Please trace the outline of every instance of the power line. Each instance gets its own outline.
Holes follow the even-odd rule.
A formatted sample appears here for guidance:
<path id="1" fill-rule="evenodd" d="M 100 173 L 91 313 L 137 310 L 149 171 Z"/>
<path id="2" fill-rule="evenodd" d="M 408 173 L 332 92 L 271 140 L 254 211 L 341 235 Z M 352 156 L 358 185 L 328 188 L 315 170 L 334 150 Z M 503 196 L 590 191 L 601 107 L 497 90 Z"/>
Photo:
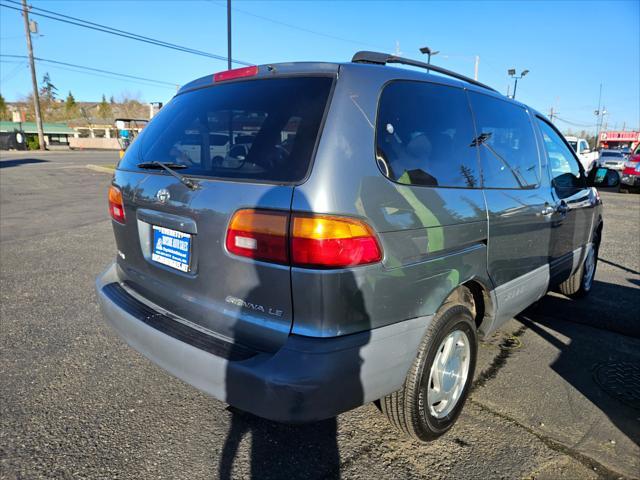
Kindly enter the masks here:
<path id="1" fill-rule="evenodd" d="M 557 120 L 572 126 L 579 127 L 588 128 L 592 128 L 598 126 L 595 124 L 586 124 L 575 122 L 568 120 L 566 120 L 554 114 L 554 118 Z"/>
<path id="2" fill-rule="evenodd" d="M 227 61 L 227 57 L 207 52 L 152 38 L 89 21 L 55 12 L 38 7 L 31 6 L 30 14 L 81 27 L 150 44 L 188 53 L 207 57 L 223 61 Z M 232 58 L 232 63 L 249 66 L 253 64 Z M 21 8 L 14 7 L 10 5 L 0 4 L 0 6 L 21 12 Z M 3 0 L 7 3 L 20 4 L 14 0 Z"/>
<path id="3" fill-rule="evenodd" d="M 3 77 L 0 79 L 0 83 L 4 83 L 13 78 L 19 73 L 20 73 L 20 69 L 25 69 L 23 68 L 27 67 L 27 63 L 23 62 L 14 62 L 18 64 L 13 69 Z"/>
<path id="4" fill-rule="evenodd" d="M 307 33 L 344 42 L 361 45 L 384 49 L 387 47 L 383 47 L 364 42 L 345 38 L 310 29 L 302 27 L 278 20 L 250 12 L 232 6 L 232 10 L 239 12 L 248 16 L 254 17 L 262 20 L 293 29 Z M 211 2 L 215 5 L 223 7 L 224 5 L 215 2 Z"/>
<path id="5" fill-rule="evenodd" d="M 56 65 L 60 65 L 68 67 L 72 67 L 78 69 L 121 77 L 129 79 L 138 80 L 151 83 L 165 85 L 174 88 L 178 87 L 178 84 L 154 79 L 116 72 L 90 67 L 53 60 L 34 57 L 34 60 L 40 62 L 44 62 Z M 26 59 L 29 57 L 22 55 L 18 55 L 0 54 L 0 57 L 22 59 Z"/>

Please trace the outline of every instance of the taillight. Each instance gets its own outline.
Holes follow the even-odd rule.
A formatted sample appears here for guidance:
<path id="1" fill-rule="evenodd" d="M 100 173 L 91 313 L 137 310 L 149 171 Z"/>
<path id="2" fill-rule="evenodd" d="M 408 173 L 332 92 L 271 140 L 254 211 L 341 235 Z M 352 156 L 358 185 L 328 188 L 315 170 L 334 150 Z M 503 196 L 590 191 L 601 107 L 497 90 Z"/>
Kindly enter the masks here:
<path id="1" fill-rule="evenodd" d="M 382 259 L 382 253 L 376 237 L 371 228 L 362 221 L 350 218 L 321 215 L 313 215 L 293 214 L 291 230 L 291 250 L 292 264 L 300 266 L 335 268 L 375 263 Z"/>
<path id="2" fill-rule="evenodd" d="M 219 82 L 231 80 L 239 78 L 255 76 L 258 72 L 258 66 L 250 66 L 219 72 L 214 74 L 214 82 Z"/>
<path id="3" fill-rule="evenodd" d="M 237 255 L 262 260 L 313 268 L 340 268 L 379 262 L 382 258 L 382 251 L 374 232 L 365 222 L 356 219 L 327 215 L 317 215 L 298 213 L 289 214 L 275 211 L 246 209 L 237 211 L 231 221 L 227 232 L 226 245 L 228 251 Z"/>
<path id="4" fill-rule="evenodd" d="M 281 263 L 288 263 L 289 258 L 288 253 L 287 236 L 289 217 L 288 213 L 263 210 L 246 209 L 237 211 L 229 225 L 226 240 L 226 247 L 229 252 L 237 255 L 256 259 Z"/>
<path id="5" fill-rule="evenodd" d="M 125 215 L 122 197 L 122 193 L 118 187 L 111 185 L 108 192 L 109 212 L 113 220 L 123 224 L 125 223 Z"/>

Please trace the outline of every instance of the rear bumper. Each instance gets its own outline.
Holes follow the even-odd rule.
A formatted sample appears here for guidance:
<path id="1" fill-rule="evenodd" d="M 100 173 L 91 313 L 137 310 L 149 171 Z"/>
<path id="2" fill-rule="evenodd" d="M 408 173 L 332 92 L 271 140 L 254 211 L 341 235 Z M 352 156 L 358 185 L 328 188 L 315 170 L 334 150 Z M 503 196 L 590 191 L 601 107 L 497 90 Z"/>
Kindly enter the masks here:
<path id="1" fill-rule="evenodd" d="M 408 371 L 431 317 L 421 317 L 361 333 L 331 338 L 316 338 L 290 335 L 284 345 L 275 353 L 252 352 L 248 354 L 243 347 L 239 356 L 232 353 L 237 350 L 230 342 L 231 349 L 216 350 L 175 332 L 170 328 L 158 329 L 141 317 L 142 314 L 167 318 L 160 311 L 154 312 L 152 305 L 147 305 L 145 314 L 133 310 L 126 296 L 115 296 L 109 293 L 114 284 L 119 284 L 115 263 L 96 280 L 96 289 L 100 305 L 105 318 L 128 344 L 168 372 L 201 390 L 233 406 L 271 420 L 286 422 L 306 422 L 328 418 L 379 398 L 400 388 Z M 196 330 L 195 336 L 209 336 Z"/>

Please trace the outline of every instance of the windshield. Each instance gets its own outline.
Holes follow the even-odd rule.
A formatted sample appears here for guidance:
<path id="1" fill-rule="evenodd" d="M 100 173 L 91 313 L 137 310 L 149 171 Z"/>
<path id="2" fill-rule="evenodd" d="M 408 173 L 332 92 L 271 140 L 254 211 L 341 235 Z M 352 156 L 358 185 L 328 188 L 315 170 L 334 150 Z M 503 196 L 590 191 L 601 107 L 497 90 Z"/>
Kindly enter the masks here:
<path id="1" fill-rule="evenodd" d="M 140 144 L 119 165 L 120 169 L 138 169 L 137 164 L 144 162 L 162 162 L 181 166 L 180 173 L 186 175 L 247 179 L 281 182 L 297 182 L 305 177 L 316 142 L 332 82 L 331 77 L 297 77 L 242 81 L 192 91 L 177 96 L 158 113 L 139 138 Z"/>

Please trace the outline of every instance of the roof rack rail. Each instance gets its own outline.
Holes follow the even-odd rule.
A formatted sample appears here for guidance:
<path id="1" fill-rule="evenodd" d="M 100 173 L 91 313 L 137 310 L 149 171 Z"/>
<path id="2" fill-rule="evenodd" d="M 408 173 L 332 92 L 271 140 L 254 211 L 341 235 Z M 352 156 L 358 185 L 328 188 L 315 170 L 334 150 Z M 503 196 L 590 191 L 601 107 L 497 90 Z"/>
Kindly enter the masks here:
<path id="1" fill-rule="evenodd" d="M 461 80 L 466 82 L 489 90 L 498 93 L 495 89 L 464 75 L 430 64 L 406 58 L 380 52 L 366 51 L 359 51 L 352 58 L 352 63 L 367 63 L 383 65 L 390 63 L 395 63 L 413 66 L 426 69 L 432 71 Z"/>

